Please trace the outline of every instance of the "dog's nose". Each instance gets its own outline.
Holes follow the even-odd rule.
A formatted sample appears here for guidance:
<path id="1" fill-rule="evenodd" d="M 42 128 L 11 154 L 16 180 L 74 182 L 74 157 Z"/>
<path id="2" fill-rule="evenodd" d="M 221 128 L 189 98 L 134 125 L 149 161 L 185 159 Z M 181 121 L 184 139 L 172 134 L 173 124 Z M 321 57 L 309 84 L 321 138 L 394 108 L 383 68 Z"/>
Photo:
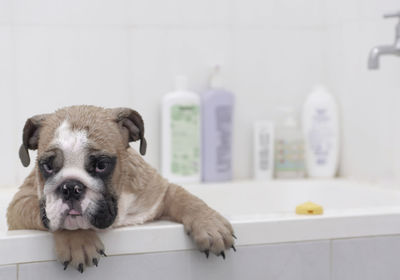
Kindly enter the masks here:
<path id="1" fill-rule="evenodd" d="M 85 186 L 80 182 L 76 180 L 69 180 L 64 182 L 59 186 L 59 190 L 63 199 L 66 200 L 70 200 L 72 199 L 79 200 L 82 196 L 85 190 Z"/>

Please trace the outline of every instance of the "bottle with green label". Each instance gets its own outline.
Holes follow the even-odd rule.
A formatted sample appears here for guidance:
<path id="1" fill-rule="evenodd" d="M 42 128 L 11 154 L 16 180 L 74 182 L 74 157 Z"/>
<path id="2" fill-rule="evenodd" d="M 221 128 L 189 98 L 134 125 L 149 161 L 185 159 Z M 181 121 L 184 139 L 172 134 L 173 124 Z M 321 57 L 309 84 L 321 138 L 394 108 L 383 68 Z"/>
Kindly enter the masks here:
<path id="1" fill-rule="evenodd" d="M 173 183 L 200 182 L 201 176 L 201 148 L 200 133 L 201 129 L 200 106 L 200 97 L 195 93 L 187 90 L 187 82 L 186 78 L 182 76 L 177 76 L 175 82 L 175 91 L 171 92 L 164 96 L 162 103 L 162 112 L 161 116 L 162 132 L 162 137 L 161 148 L 162 152 L 161 167 L 162 175 Z"/>
<path id="2" fill-rule="evenodd" d="M 279 116 L 276 124 L 275 143 L 275 164 L 274 169 L 276 178 L 288 179 L 291 178 L 301 178 L 305 176 L 304 149 L 304 140 L 295 111 L 290 107 L 283 107 L 279 109 Z"/>

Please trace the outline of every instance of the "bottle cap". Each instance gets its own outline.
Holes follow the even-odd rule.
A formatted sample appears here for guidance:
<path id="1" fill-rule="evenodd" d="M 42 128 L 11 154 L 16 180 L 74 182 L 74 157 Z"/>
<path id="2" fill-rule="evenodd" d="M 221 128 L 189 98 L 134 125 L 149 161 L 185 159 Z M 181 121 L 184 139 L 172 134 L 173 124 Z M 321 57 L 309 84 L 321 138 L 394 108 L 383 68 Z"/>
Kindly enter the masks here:
<path id="1" fill-rule="evenodd" d="M 278 107 L 279 119 L 279 123 L 281 123 L 281 125 L 293 127 L 297 127 L 298 125 L 298 120 L 296 114 L 296 112 L 293 107 L 288 107 Z"/>

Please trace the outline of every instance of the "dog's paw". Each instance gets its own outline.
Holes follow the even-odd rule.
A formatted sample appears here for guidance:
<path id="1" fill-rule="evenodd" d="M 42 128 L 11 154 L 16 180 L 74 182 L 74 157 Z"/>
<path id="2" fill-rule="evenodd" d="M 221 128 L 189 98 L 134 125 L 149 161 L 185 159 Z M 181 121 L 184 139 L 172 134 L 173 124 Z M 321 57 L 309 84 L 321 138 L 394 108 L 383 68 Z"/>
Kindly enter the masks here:
<path id="1" fill-rule="evenodd" d="M 104 246 L 103 244 L 95 232 L 91 230 L 62 230 L 62 231 L 53 232 L 55 248 L 58 259 L 64 266 L 64 270 L 70 265 L 82 273 L 86 267 L 93 266 L 93 265 L 97 266 L 101 255 L 106 256 L 104 252 Z"/>
<path id="2" fill-rule="evenodd" d="M 236 248 L 234 246 L 234 240 L 235 236 L 231 225 L 226 219 L 216 212 L 212 210 L 212 212 L 205 215 L 200 215 L 193 219 L 191 223 L 185 224 L 185 229 L 187 234 L 191 236 L 197 245 L 200 250 L 205 253 L 207 258 L 208 258 L 210 252 L 214 253 L 215 255 L 223 257 L 225 260 L 225 250 L 233 249 L 236 252 Z"/>

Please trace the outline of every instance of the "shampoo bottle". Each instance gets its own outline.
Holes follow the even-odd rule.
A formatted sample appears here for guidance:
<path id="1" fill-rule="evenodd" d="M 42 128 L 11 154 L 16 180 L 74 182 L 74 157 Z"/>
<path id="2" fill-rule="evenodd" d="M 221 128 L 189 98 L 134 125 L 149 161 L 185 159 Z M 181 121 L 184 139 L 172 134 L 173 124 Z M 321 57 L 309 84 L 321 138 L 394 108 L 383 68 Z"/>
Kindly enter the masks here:
<path id="1" fill-rule="evenodd" d="M 201 178 L 201 165 L 200 134 L 201 130 L 200 107 L 200 99 L 198 94 L 187 90 L 187 83 L 186 78 L 182 76 L 177 76 L 175 83 L 175 91 L 166 94 L 162 102 L 162 152 L 161 167 L 163 176 L 175 183 L 199 182 Z"/>
<path id="2" fill-rule="evenodd" d="M 211 76 L 209 84 L 209 89 L 201 95 L 202 105 L 202 180 L 205 182 L 227 181 L 232 179 L 232 140 L 233 118 L 234 96 L 231 92 L 223 88 L 220 72 L 220 67 L 216 66 Z"/>
<path id="3" fill-rule="evenodd" d="M 301 178 L 305 176 L 304 155 L 304 142 L 302 133 L 299 124 L 298 119 L 293 109 L 289 107 L 280 109 L 280 115 L 276 124 L 275 143 L 275 176 L 278 178 L 288 179 L 289 178 Z"/>
<path id="4" fill-rule="evenodd" d="M 322 86 L 316 86 L 312 91 L 304 103 L 302 117 L 303 131 L 305 142 L 306 168 L 309 177 L 323 177 L 328 178 L 336 176 L 338 166 L 339 144 L 339 129 L 338 110 L 337 105 L 332 95 Z"/>

